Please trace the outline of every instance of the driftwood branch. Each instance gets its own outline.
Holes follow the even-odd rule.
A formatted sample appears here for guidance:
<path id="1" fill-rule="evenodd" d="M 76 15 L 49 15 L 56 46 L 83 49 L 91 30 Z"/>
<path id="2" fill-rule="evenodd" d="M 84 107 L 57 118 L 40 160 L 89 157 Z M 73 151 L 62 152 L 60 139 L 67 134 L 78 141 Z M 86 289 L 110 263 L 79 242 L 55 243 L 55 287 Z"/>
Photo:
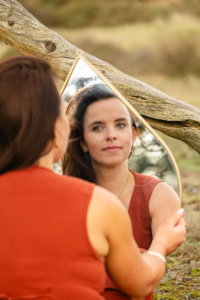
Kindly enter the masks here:
<path id="1" fill-rule="evenodd" d="M 145 119 L 150 123 L 152 127 L 174 138 L 181 140 L 189 145 L 200 154 L 200 110 L 165 94 L 121 72 L 111 65 L 96 58 L 84 52 L 84 56 L 112 82 L 114 86 L 118 89 Z M 0 0 L 0 37 L 7 43 L 23 54 L 41 57 L 49 61 L 49 62 L 57 72 L 58 76 L 61 80 L 65 79 L 76 57 L 76 52 L 77 48 L 53 31 L 49 29 L 42 24 L 22 6 L 15 0 Z"/>

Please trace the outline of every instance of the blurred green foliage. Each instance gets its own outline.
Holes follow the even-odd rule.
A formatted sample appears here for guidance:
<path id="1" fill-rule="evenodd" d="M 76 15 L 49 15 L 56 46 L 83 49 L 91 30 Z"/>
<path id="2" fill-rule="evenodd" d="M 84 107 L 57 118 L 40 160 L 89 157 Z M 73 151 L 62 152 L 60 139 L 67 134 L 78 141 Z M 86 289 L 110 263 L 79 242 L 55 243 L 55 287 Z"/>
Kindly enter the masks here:
<path id="1" fill-rule="evenodd" d="M 89 26 L 104 26 L 135 23 L 140 22 L 150 22 L 159 17 L 164 18 L 168 18 L 172 14 L 177 12 L 190 14 L 197 17 L 200 17 L 200 9 L 199 0 L 159 0 L 101 0 L 28 0 L 17 0 L 47 26 L 57 26 L 69 28 L 75 28 Z"/>

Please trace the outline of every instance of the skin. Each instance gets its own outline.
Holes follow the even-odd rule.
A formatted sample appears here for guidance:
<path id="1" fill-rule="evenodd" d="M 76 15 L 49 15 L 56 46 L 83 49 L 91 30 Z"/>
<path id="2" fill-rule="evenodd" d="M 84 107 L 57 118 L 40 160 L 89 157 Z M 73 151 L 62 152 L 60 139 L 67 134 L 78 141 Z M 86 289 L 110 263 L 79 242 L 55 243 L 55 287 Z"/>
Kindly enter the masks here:
<path id="1" fill-rule="evenodd" d="M 97 184 L 100 186 L 105 188 L 118 197 L 128 211 L 132 194 L 135 186 L 135 180 L 128 170 L 128 157 L 136 135 L 135 129 L 132 127 L 129 112 L 123 103 L 119 100 L 115 98 L 110 98 L 110 99 L 98 101 L 91 104 L 87 109 L 84 118 L 84 142 L 80 143 L 84 151 L 89 151 L 92 165 L 97 175 Z M 173 189 L 164 183 L 158 183 L 154 189 L 149 202 L 149 210 L 152 221 L 152 232 L 154 237 L 160 225 L 176 212 L 179 200 L 177 195 Z M 119 150 L 105 150 L 106 147 L 115 145 L 118 146 Z"/>
<path id="2" fill-rule="evenodd" d="M 88 209 L 86 222 L 89 241 L 94 249 L 100 257 L 104 257 L 107 270 L 113 280 L 119 287 L 125 293 L 137 299 L 142 299 L 146 296 L 153 290 L 164 274 L 165 266 L 161 259 L 152 255 L 140 255 L 139 250 L 132 236 L 131 223 L 125 208 L 122 204 L 116 197 L 108 191 L 95 185 Z M 177 213 L 160 227 L 152 244 L 151 250 L 156 251 L 164 256 L 175 250 L 181 243 L 185 241 L 185 231 L 184 220 L 182 219 L 183 211 Z M 51 169 L 54 162 L 60 159 L 66 150 L 69 134 L 69 126 L 68 121 L 65 115 L 65 106 L 61 101 L 61 110 L 60 115 L 56 121 L 54 131 L 54 141 L 49 141 L 47 148 L 51 150 L 39 159 L 36 163 L 44 167 Z"/>

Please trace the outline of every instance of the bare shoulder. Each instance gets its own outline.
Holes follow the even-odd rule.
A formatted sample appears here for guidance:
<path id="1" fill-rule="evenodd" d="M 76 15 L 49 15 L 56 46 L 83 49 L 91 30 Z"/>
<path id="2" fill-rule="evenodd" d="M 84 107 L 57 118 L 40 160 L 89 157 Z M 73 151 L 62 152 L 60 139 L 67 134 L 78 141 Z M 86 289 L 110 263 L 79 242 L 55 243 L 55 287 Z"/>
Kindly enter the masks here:
<path id="1" fill-rule="evenodd" d="M 123 211 L 126 212 L 124 207 L 116 196 L 107 190 L 101 187 L 97 186 L 95 186 L 92 196 L 90 206 L 90 210 L 94 210 L 97 214 L 97 210 L 100 214 L 101 211 L 103 213 L 105 217 L 108 216 L 116 216 L 117 214 L 122 212 L 123 214 Z"/>
<path id="2" fill-rule="evenodd" d="M 156 185 L 151 196 L 149 203 L 149 210 L 152 221 L 151 225 L 153 236 L 154 237 L 160 225 L 162 224 L 174 214 L 178 209 L 179 198 L 175 191 L 169 186 L 162 182 Z"/>
<path id="3" fill-rule="evenodd" d="M 91 220 L 93 220 L 93 224 L 98 224 L 101 228 L 107 237 L 109 236 L 115 237 L 116 233 L 122 230 L 127 226 L 131 228 L 131 222 L 127 212 L 124 206 L 121 202 L 115 195 L 103 188 L 96 186 L 94 190 L 89 208 L 89 215 Z"/>
<path id="4" fill-rule="evenodd" d="M 168 209 L 171 208 L 171 209 L 176 211 L 178 208 L 179 198 L 177 194 L 170 186 L 163 182 L 159 182 L 155 187 L 150 198 L 149 204 L 150 212 L 151 216 L 153 213 L 153 212 L 159 209 L 160 210 L 161 208 L 164 209 L 167 207 Z"/>
<path id="5" fill-rule="evenodd" d="M 158 197 L 161 196 L 165 198 L 171 197 L 172 199 L 170 200 L 174 201 L 178 201 L 178 199 L 179 199 L 177 194 L 174 190 L 174 189 L 170 187 L 170 186 L 163 182 L 161 182 L 157 184 L 154 189 L 152 193 L 152 194 L 151 198 L 153 199 Z"/>

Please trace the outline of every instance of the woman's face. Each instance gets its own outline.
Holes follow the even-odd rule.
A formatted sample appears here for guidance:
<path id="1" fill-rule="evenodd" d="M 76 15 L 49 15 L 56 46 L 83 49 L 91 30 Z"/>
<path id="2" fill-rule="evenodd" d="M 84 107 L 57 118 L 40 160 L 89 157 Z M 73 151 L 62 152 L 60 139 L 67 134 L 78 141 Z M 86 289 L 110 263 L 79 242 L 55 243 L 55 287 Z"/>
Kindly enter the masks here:
<path id="1" fill-rule="evenodd" d="M 55 142 L 54 146 L 54 162 L 58 161 L 64 154 L 67 148 L 69 136 L 69 133 L 70 131 L 68 119 L 66 113 L 66 107 L 64 103 L 61 98 L 60 113 L 60 114 L 57 120 L 56 121 L 54 131 Z M 57 144 L 57 148 L 55 145 L 55 144 Z"/>
<path id="2" fill-rule="evenodd" d="M 119 100 L 115 98 L 109 98 L 111 99 L 102 100 L 92 103 L 87 109 L 84 118 L 83 122 L 84 134 L 84 141 L 81 145 L 83 151 L 89 151 L 91 160 L 93 166 L 97 165 L 114 166 L 126 160 L 130 153 L 136 133 L 132 126 L 131 121 L 130 115 L 125 105 Z"/>

